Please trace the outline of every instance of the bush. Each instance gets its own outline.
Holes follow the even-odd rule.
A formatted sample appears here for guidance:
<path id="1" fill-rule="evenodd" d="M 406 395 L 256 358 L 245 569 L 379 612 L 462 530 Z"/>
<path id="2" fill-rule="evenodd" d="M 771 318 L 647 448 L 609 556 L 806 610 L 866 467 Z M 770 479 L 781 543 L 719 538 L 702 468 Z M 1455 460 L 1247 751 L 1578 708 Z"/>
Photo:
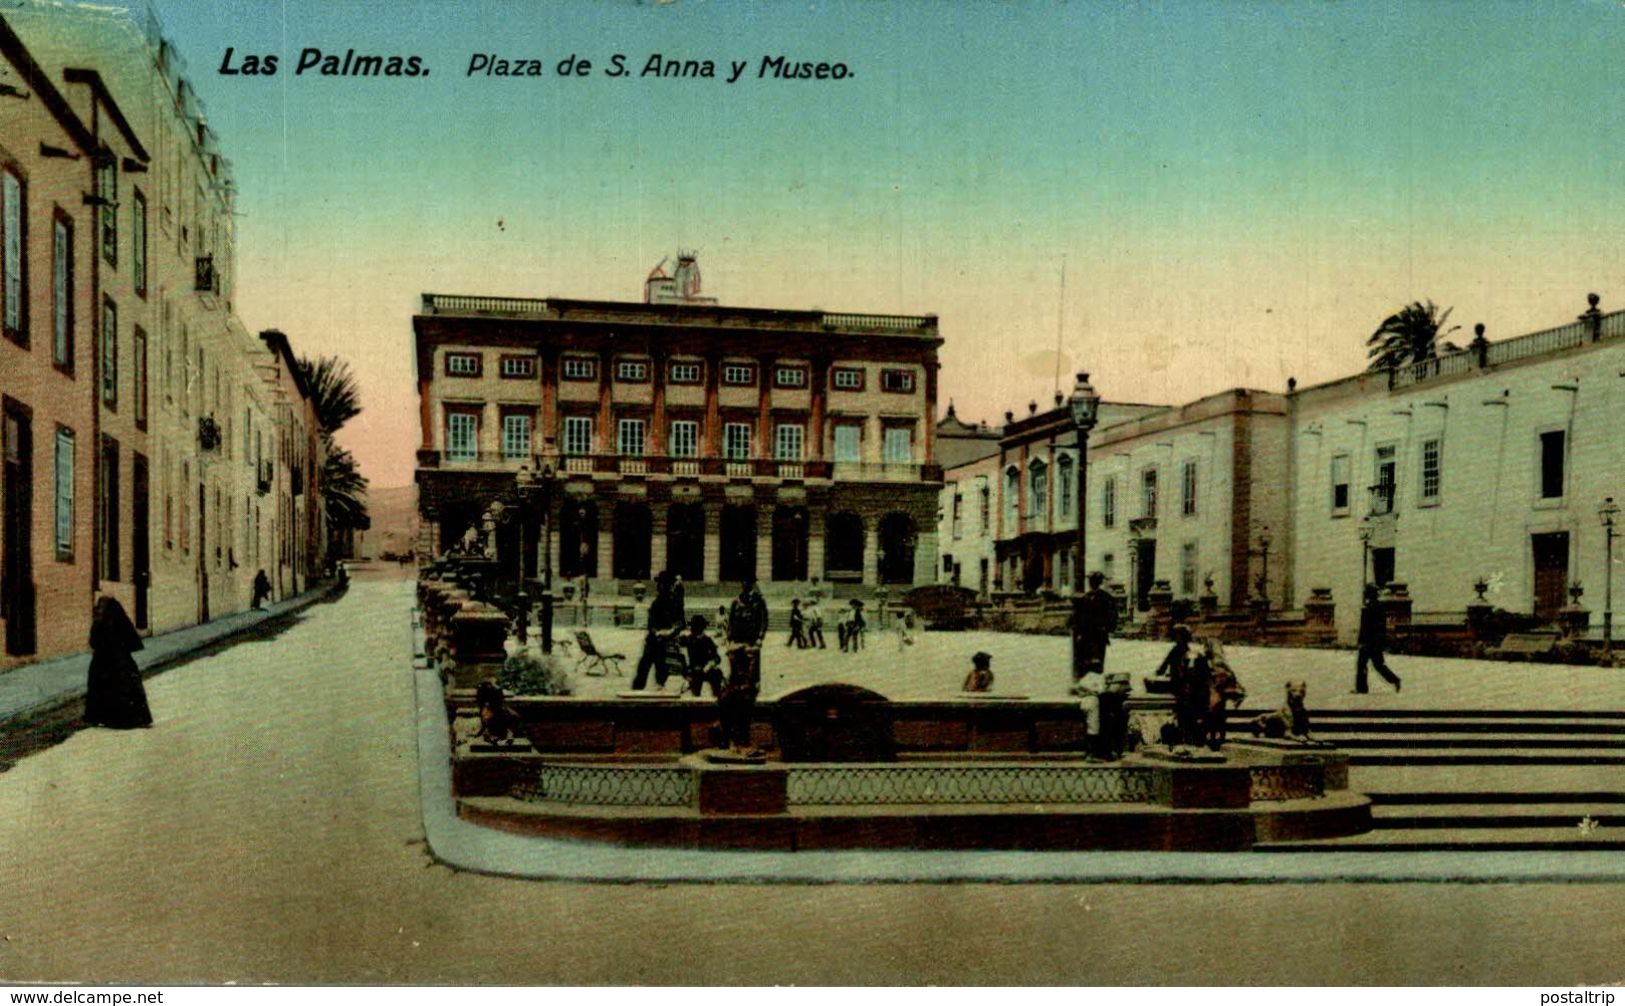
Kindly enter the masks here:
<path id="1" fill-rule="evenodd" d="M 575 689 L 573 677 L 565 668 L 563 661 L 555 656 L 521 653 L 508 657 L 497 677 L 497 683 L 509 694 L 527 696 L 564 696 L 573 694 Z"/>

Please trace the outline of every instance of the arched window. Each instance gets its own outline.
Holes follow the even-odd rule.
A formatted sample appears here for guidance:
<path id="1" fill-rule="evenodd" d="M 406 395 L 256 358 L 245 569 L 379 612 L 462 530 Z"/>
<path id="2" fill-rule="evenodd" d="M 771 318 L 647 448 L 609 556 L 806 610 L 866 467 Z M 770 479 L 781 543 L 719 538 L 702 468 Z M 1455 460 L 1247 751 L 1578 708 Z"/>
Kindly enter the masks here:
<path id="1" fill-rule="evenodd" d="M 1006 469 L 1004 491 L 1004 521 L 1006 525 L 1006 534 L 1013 533 L 1019 516 L 1020 473 L 1018 467 L 1012 466 Z"/>
<path id="2" fill-rule="evenodd" d="M 1041 519 L 1047 514 L 1048 494 L 1048 467 L 1042 460 L 1034 460 L 1029 466 L 1028 516 Z"/>
<path id="3" fill-rule="evenodd" d="M 1074 464 L 1070 455 L 1063 455 L 1058 458 L 1056 468 L 1058 516 L 1065 518 L 1072 515 L 1074 488 Z"/>

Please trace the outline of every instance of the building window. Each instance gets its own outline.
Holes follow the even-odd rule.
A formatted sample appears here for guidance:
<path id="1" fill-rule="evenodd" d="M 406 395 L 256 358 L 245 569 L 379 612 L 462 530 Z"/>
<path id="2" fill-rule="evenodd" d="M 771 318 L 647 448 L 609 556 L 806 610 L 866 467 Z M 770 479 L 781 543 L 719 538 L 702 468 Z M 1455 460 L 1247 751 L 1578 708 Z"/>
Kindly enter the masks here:
<path id="1" fill-rule="evenodd" d="M 978 508 L 979 530 L 985 535 L 990 525 L 990 502 L 991 492 L 985 476 L 978 476 Z"/>
<path id="2" fill-rule="evenodd" d="M 4 275 L 0 287 L 0 324 L 6 337 L 23 346 L 28 345 L 28 334 L 26 329 L 24 239 L 23 229 L 25 224 L 24 189 L 20 176 L 10 168 L 0 171 L 0 240 L 0 275 Z"/>
<path id="3" fill-rule="evenodd" d="M 861 460 L 861 425 L 847 423 L 834 426 L 834 461 L 839 462 L 857 462 Z"/>
<path id="4" fill-rule="evenodd" d="M 73 363 L 74 280 L 72 221 L 60 214 L 54 219 L 53 236 L 53 362 L 60 367 L 71 370 Z"/>
<path id="5" fill-rule="evenodd" d="M 1350 506 L 1350 459 L 1346 453 L 1332 456 L 1330 466 L 1331 494 L 1331 508 L 1334 515 L 1348 514 Z"/>
<path id="6" fill-rule="evenodd" d="M 134 375 L 134 417 L 138 428 L 145 428 L 148 417 L 148 349 L 146 332 L 139 326 L 135 326 L 132 331 L 132 347 Z"/>
<path id="7" fill-rule="evenodd" d="M 470 353 L 448 353 L 445 358 L 445 375 L 456 377 L 479 377 L 482 372 L 482 358 L 480 354 Z"/>
<path id="8" fill-rule="evenodd" d="M 962 522 L 963 496 L 956 488 L 951 505 L 951 534 L 953 539 L 957 540 L 962 538 Z"/>
<path id="9" fill-rule="evenodd" d="M 566 380 L 597 380 L 597 361 L 587 357 L 565 357 L 562 361 L 562 377 Z"/>
<path id="10" fill-rule="evenodd" d="M 1070 455 L 1061 455 L 1056 462 L 1057 497 L 1058 515 L 1063 518 L 1071 516 L 1074 491 L 1074 463 Z"/>
<path id="11" fill-rule="evenodd" d="M 532 415 L 522 412 L 510 412 L 502 416 L 502 452 L 505 460 L 529 459 L 531 452 L 532 428 Z"/>
<path id="12" fill-rule="evenodd" d="M 1542 499 L 1554 499 L 1564 496 L 1566 436 L 1564 431 L 1559 430 L 1540 433 L 1540 493 Z"/>
<path id="13" fill-rule="evenodd" d="M 832 369 L 832 385 L 836 390 L 849 391 L 863 391 L 865 384 L 865 372 L 862 368 L 842 367 L 837 367 Z"/>
<path id="14" fill-rule="evenodd" d="M 117 310 L 113 301 L 105 300 L 103 307 L 103 322 L 101 336 L 101 369 L 100 380 L 102 401 L 110 409 L 116 409 L 118 398 Z"/>
<path id="15" fill-rule="evenodd" d="M 133 194 L 132 203 L 132 279 L 135 291 L 141 297 L 146 298 L 148 285 L 147 268 L 147 204 L 145 196 L 137 189 Z"/>
<path id="16" fill-rule="evenodd" d="M 1396 487 L 1396 448 L 1392 445 L 1385 445 L 1375 448 L 1375 484 L 1372 502 L 1372 514 L 1387 514 L 1392 512 L 1395 503 Z"/>
<path id="17" fill-rule="evenodd" d="M 523 379 L 534 378 L 536 371 L 536 358 L 531 356 L 523 356 L 503 355 L 500 361 L 500 376 L 505 379 Z"/>
<path id="18" fill-rule="evenodd" d="M 1064 548 L 1056 554 L 1055 572 L 1056 578 L 1056 590 L 1061 593 L 1070 593 L 1071 587 L 1071 575 L 1072 555 L 1070 550 Z"/>
<path id="19" fill-rule="evenodd" d="M 110 151 L 101 155 L 102 159 L 97 171 L 97 194 L 100 200 L 98 218 L 100 225 L 101 249 L 103 257 L 110 266 L 117 268 L 117 231 L 118 175 L 117 159 Z"/>
<path id="20" fill-rule="evenodd" d="M 1106 583 L 1111 583 L 1115 582 L 1115 555 L 1111 552 L 1102 554 L 1100 570 Z"/>
<path id="21" fill-rule="evenodd" d="M 1114 527 L 1116 520 L 1116 476 L 1109 476 L 1103 480 L 1101 505 L 1102 527 Z"/>
<path id="22" fill-rule="evenodd" d="M 893 426 L 885 429 L 883 448 L 883 460 L 887 463 L 911 463 L 913 459 L 913 431 L 911 427 Z"/>
<path id="23" fill-rule="evenodd" d="M 1041 461 L 1035 461 L 1029 466 L 1028 479 L 1029 483 L 1028 500 L 1028 517 L 1042 520 L 1047 514 L 1048 467 Z"/>
<path id="24" fill-rule="evenodd" d="M 478 435 L 479 415 L 476 411 L 459 410 L 447 412 L 447 458 L 453 461 L 472 461 L 478 458 Z"/>
<path id="25" fill-rule="evenodd" d="M 1012 466 L 1005 471 L 1003 511 L 1005 527 L 1004 531 L 1006 536 L 1013 535 L 1016 530 L 1019 517 L 1020 479 L 1019 468 Z"/>
<path id="26" fill-rule="evenodd" d="M 1180 590 L 1182 595 L 1189 596 L 1195 594 L 1197 589 L 1197 569 L 1198 545 L 1194 542 L 1187 542 L 1182 545 L 1181 552 L 1180 577 Z"/>
<path id="27" fill-rule="evenodd" d="M 1371 548 L 1371 581 L 1381 588 L 1394 581 L 1396 572 L 1395 551 L 1392 547 Z"/>
<path id="28" fill-rule="evenodd" d="M 782 461 L 801 461 L 803 454 L 804 428 L 798 424 L 778 424 L 775 433 L 775 459 Z"/>
<path id="29" fill-rule="evenodd" d="M 55 554 L 59 561 L 72 561 L 74 554 L 75 460 L 75 443 L 73 431 L 59 426 L 56 431 L 55 448 L 54 498 Z"/>
<path id="30" fill-rule="evenodd" d="M 723 384 L 733 386 L 749 386 L 755 384 L 755 372 L 753 366 L 746 364 L 724 364 L 721 373 L 721 380 Z"/>
<path id="31" fill-rule="evenodd" d="M 1442 483 L 1442 460 L 1441 441 L 1435 438 L 1423 441 L 1421 448 L 1421 499 L 1424 504 L 1438 502 Z"/>
<path id="32" fill-rule="evenodd" d="M 617 420 L 617 451 L 621 456 L 640 457 L 645 453 L 645 421 L 641 419 L 630 419 L 625 418 Z"/>
<path id="33" fill-rule="evenodd" d="M 1181 473 L 1181 511 L 1183 516 L 1194 516 L 1197 511 L 1197 462 L 1193 460 L 1188 460 L 1183 463 Z"/>
<path id="34" fill-rule="evenodd" d="M 564 420 L 564 453 L 570 455 L 586 455 L 592 453 L 593 418 L 584 416 L 567 416 Z"/>
<path id="35" fill-rule="evenodd" d="M 779 388 L 786 388 L 793 389 L 807 387 L 807 372 L 805 368 L 799 367 L 777 367 L 775 373 L 775 386 Z"/>
<path id="36" fill-rule="evenodd" d="M 104 437 L 99 458 L 97 510 L 100 527 L 98 569 L 101 579 L 116 581 L 120 578 L 119 557 L 119 446 L 115 439 Z"/>
<path id="37" fill-rule="evenodd" d="M 670 456 L 680 458 L 693 458 L 698 456 L 698 442 L 699 422 L 692 420 L 675 420 L 670 425 L 668 449 Z"/>
<path id="38" fill-rule="evenodd" d="M 648 381 L 648 363 L 644 361 L 623 360 L 617 362 L 616 380 L 620 382 L 641 383 Z"/>
<path id="39" fill-rule="evenodd" d="M 743 460 L 750 458 L 751 442 L 751 426 L 747 423 L 725 423 L 724 428 L 724 458 L 731 460 Z"/>
<path id="40" fill-rule="evenodd" d="M 1158 473 L 1156 468 L 1148 468 L 1142 471 L 1142 518 L 1153 518 L 1157 517 L 1158 495 Z"/>
<path id="41" fill-rule="evenodd" d="M 894 393 L 913 393 L 915 389 L 915 374 L 912 370 L 884 369 L 881 373 L 881 387 L 883 391 Z"/>
<path id="42" fill-rule="evenodd" d="M 696 362 L 673 362 L 669 369 L 669 379 L 672 384 L 696 384 L 701 382 L 701 364 Z"/>

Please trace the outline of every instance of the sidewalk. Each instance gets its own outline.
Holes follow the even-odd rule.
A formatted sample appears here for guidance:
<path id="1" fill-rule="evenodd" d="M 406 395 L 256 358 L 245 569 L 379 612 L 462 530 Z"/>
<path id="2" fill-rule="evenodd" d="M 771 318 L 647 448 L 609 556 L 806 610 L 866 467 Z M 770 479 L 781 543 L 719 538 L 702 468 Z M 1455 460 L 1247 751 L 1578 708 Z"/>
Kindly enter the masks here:
<path id="1" fill-rule="evenodd" d="M 208 622 L 145 638 L 143 649 L 134 655 L 145 678 L 207 647 L 295 613 L 328 596 L 334 585 L 326 582 L 316 588 L 256 611 L 250 610 L 216 618 Z M 40 713 L 83 696 L 90 656 L 88 650 L 0 671 L 0 726 L 23 717 Z"/>

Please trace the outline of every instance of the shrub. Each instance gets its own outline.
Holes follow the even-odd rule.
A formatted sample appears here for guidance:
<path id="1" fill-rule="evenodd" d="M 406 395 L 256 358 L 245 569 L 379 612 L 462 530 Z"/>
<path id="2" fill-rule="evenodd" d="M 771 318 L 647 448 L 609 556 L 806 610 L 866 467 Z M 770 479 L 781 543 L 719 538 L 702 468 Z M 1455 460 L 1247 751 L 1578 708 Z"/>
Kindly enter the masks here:
<path id="1" fill-rule="evenodd" d="M 508 657 L 497 677 L 497 682 L 508 694 L 530 696 L 562 696 L 574 694 L 575 688 L 572 676 L 566 669 L 562 660 L 552 655 L 537 655 L 523 652 Z"/>

